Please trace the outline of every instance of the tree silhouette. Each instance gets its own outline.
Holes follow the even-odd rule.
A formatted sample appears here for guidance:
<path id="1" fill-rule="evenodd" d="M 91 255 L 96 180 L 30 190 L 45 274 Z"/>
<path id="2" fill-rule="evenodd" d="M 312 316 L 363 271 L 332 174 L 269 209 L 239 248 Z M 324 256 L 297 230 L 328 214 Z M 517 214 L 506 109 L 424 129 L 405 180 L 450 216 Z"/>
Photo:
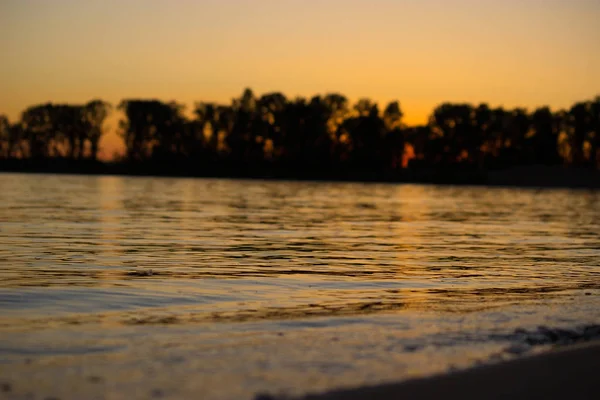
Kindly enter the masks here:
<path id="1" fill-rule="evenodd" d="M 282 131 L 286 129 L 289 123 L 286 119 L 287 116 L 285 112 L 288 102 L 285 96 L 278 92 L 265 94 L 258 99 L 256 103 L 256 114 L 253 123 L 253 135 L 258 143 L 262 143 L 262 152 L 266 158 L 272 159 L 280 153 L 283 136 Z"/>
<path id="2" fill-rule="evenodd" d="M 591 116 L 590 121 L 590 133 L 589 137 L 590 149 L 590 155 L 589 162 L 591 167 L 599 168 L 600 156 L 600 96 L 597 96 L 591 103 L 589 110 Z"/>
<path id="3" fill-rule="evenodd" d="M 230 160 L 237 164 L 244 163 L 252 163 L 262 159 L 262 145 L 261 140 L 256 136 L 252 126 L 254 115 L 256 111 L 256 99 L 251 89 L 246 89 L 240 98 L 233 100 L 232 108 L 235 114 L 233 125 L 226 137 L 226 143 L 228 147 Z"/>
<path id="4" fill-rule="evenodd" d="M 6 158 L 11 159 L 27 159 L 28 155 L 27 146 L 25 139 L 24 131 L 22 122 L 16 122 L 18 123 L 8 125 L 7 138 L 7 147 Z"/>
<path id="5" fill-rule="evenodd" d="M 104 132 L 103 129 L 103 125 L 110 112 L 111 106 L 109 103 L 97 99 L 89 102 L 82 108 L 83 115 L 85 138 L 90 143 L 90 158 L 93 160 L 97 160 L 100 140 Z M 80 148 L 79 154 L 82 154 L 82 148 Z"/>
<path id="6" fill-rule="evenodd" d="M 283 120 L 286 128 L 281 134 L 281 141 L 276 144 L 281 147 L 279 151 L 281 159 L 286 168 L 298 170 L 301 175 L 309 174 L 318 171 L 328 170 L 331 166 L 332 158 L 333 136 L 330 130 L 329 122 L 332 117 L 332 108 L 330 103 L 320 96 L 314 96 L 310 101 L 300 98 L 288 104 L 285 109 Z"/>
<path id="7" fill-rule="evenodd" d="M 343 159 L 348 160 L 353 168 L 374 169 L 378 170 L 382 168 L 383 160 L 382 153 L 383 151 L 382 144 L 386 134 L 384 121 L 380 118 L 379 113 L 378 106 L 369 99 L 360 99 L 353 108 L 358 115 L 346 118 L 338 128 L 338 137 L 340 142 L 343 147 Z"/>
<path id="8" fill-rule="evenodd" d="M 21 118 L 23 133 L 22 138 L 26 144 L 25 152 L 25 156 L 34 159 L 47 158 L 51 156 L 56 156 L 55 150 L 57 146 L 53 136 L 51 115 L 50 111 L 53 106 L 50 104 L 32 106 L 24 111 Z"/>
<path id="9" fill-rule="evenodd" d="M 192 128 L 193 134 L 186 136 L 187 141 L 186 146 L 188 150 L 193 157 L 199 157 L 212 155 L 216 156 L 219 151 L 219 135 L 222 128 L 221 120 L 221 116 L 224 115 L 217 105 L 213 103 L 207 103 L 201 102 L 196 104 L 194 112 L 196 119 L 192 123 Z"/>
<path id="10" fill-rule="evenodd" d="M 186 141 L 186 121 L 182 114 L 182 107 L 176 103 L 164 103 L 157 100 L 123 100 L 119 106 L 127 118 L 120 123 L 126 147 L 126 155 L 128 160 L 147 161 L 153 159 L 162 162 L 169 162 L 175 157 L 185 155 L 184 148 Z"/>
<path id="11" fill-rule="evenodd" d="M 253 176 L 273 175 L 287 177 L 376 179 L 426 175 L 432 173 L 444 174 L 476 172 L 521 165 L 570 165 L 580 167 L 598 168 L 600 159 L 600 97 L 576 103 L 570 109 L 553 111 L 547 107 L 539 107 L 531 112 L 524 109 L 491 108 L 488 104 L 442 103 L 434 109 L 426 125 L 409 127 L 403 124 L 403 113 L 397 101 L 389 102 L 381 113 L 378 104 L 367 98 L 359 99 L 352 107 L 344 95 L 336 93 L 289 99 L 281 92 L 271 92 L 256 96 L 251 89 L 245 89 L 239 98 L 233 99 L 230 104 L 196 102 L 192 118 L 186 117 L 182 104 L 149 99 L 125 99 L 118 106 L 125 116 L 118 125 L 125 144 L 124 170 L 208 175 L 213 174 Z M 11 125 L 6 117 L 0 116 L 0 160 L 26 160 L 31 165 L 47 166 L 49 160 L 56 160 L 74 170 L 91 160 L 96 161 L 104 124 L 111 110 L 111 105 L 98 99 L 84 104 L 38 104 L 24 110 L 19 121 Z"/>
<path id="12" fill-rule="evenodd" d="M 531 117 L 531 123 L 533 130 L 533 135 L 527 148 L 529 159 L 538 164 L 553 165 L 560 163 L 560 158 L 558 152 L 558 141 L 559 127 L 557 119 L 548 107 L 542 107 L 535 110 Z"/>
<path id="13" fill-rule="evenodd" d="M 0 115 L 0 158 L 8 158 L 11 153 L 10 128 L 10 124 L 8 118 L 4 115 Z"/>
<path id="14" fill-rule="evenodd" d="M 570 124 L 570 130 L 569 130 L 571 157 L 570 161 L 573 165 L 580 166 L 584 164 L 584 143 L 590 127 L 590 117 L 588 111 L 589 111 L 587 102 L 578 102 L 569 110 Z"/>
<path id="15" fill-rule="evenodd" d="M 446 103 L 437 107 L 434 111 L 430 119 L 431 130 L 437 134 L 439 143 L 436 150 L 441 157 L 440 162 L 446 165 L 468 160 L 477 152 L 481 144 L 482 133 L 477 131 L 471 120 L 474 114 L 473 107 L 467 104 L 452 104 Z"/>
<path id="16" fill-rule="evenodd" d="M 386 132 L 383 145 L 383 151 L 385 167 L 389 168 L 391 170 L 397 170 L 404 167 L 405 137 L 404 127 L 402 123 L 403 113 L 401 110 L 399 102 L 393 101 L 387 105 L 383 113 L 383 119 L 384 127 Z"/>
<path id="17" fill-rule="evenodd" d="M 21 121 L 13 125 L 8 124 L 6 119 L 3 123 L 2 131 L 3 141 L 1 154 L 6 158 L 28 158 L 40 160 L 50 158 L 68 158 L 72 160 L 81 160 L 85 158 L 97 159 L 98 143 L 102 134 L 102 124 L 108 114 L 109 104 L 96 99 L 86 105 L 53 104 L 49 103 L 30 107 L 22 113 Z"/>

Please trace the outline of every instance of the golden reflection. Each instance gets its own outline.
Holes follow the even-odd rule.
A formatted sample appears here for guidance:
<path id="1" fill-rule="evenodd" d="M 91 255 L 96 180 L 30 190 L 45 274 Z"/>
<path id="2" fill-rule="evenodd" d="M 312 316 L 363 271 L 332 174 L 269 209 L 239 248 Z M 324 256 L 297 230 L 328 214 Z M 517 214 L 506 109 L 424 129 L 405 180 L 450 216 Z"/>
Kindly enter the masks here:
<path id="1" fill-rule="evenodd" d="M 98 226 L 96 227 L 98 236 L 101 240 L 97 250 L 101 256 L 100 259 L 109 260 L 118 265 L 118 260 L 124 253 L 120 242 L 124 239 L 121 227 L 123 222 L 122 207 L 119 201 L 125 189 L 123 179 L 119 177 L 105 176 L 96 178 L 99 183 L 98 188 L 98 209 L 100 217 Z M 102 268 L 96 271 L 96 276 L 101 286 L 111 286 L 117 277 L 114 270 L 110 268 Z"/>

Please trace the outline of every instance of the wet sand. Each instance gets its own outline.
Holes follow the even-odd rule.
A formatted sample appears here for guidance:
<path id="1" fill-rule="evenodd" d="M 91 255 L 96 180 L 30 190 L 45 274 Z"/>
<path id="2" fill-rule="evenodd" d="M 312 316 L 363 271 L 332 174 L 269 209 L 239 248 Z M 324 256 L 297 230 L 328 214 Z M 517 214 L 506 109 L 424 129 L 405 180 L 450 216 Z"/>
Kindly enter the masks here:
<path id="1" fill-rule="evenodd" d="M 592 343 L 571 346 L 539 355 L 526 357 L 494 365 L 484 366 L 440 376 L 409 381 L 401 383 L 334 391 L 322 394 L 305 396 L 303 400 L 319 400 L 438 399 L 442 398 L 453 399 L 597 399 L 600 393 L 600 341 Z"/>

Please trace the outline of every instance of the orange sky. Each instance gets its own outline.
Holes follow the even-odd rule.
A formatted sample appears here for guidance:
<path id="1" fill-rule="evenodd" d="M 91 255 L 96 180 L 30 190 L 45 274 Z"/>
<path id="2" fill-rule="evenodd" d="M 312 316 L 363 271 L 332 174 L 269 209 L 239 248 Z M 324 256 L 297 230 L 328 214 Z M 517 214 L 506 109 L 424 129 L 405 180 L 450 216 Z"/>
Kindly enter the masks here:
<path id="1" fill-rule="evenodd" d="M 435 105 L 443 101 L 486 102 L 507 107 L 549 105 L 557 109 L 600 94 L 600 0 L 587 0 L 194 0 L 1 0 L 0 9 L 0 111 L 15 121 L 26 106 L 44 102 L 84 102 L 98 97 L 116 104 L 127 97 L 175 100 L 191 105 L 197 100 L 227 102 L 248 86 L 260 93 L 277 90 L 291 97 L 338 91 L 354 99 L 367 96 L 382 103 L 399 98 L 409 124 L 422 123 Z M 114 131 L 117 117 L 112 117 L 103 147 L 105 155 L 119 149 L 120 143 Z"/>

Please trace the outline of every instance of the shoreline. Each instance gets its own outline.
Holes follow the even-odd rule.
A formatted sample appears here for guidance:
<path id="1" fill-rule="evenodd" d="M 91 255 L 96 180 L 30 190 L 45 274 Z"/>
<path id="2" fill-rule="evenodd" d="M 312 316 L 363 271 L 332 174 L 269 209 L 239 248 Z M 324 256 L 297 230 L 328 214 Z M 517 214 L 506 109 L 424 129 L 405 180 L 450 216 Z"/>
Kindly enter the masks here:
<path id="1" fill-rule="evenodd" d="M 590 342 L 570 345 L 542 353 L 495 364 L 474 367 L 466 370 L 400 382 L 346 389 L 335 390 L 320 394 L 309 394 L 296 400 L 355 400 L 424 399 L 454 398 L 469 399 L 596 399 L 600 390 L 600 380 L 597 374 L 600 369 L 600 339 Z M 277 399 L 277 397 L 264 396 L 257 396 L 255 400 Z"/>

